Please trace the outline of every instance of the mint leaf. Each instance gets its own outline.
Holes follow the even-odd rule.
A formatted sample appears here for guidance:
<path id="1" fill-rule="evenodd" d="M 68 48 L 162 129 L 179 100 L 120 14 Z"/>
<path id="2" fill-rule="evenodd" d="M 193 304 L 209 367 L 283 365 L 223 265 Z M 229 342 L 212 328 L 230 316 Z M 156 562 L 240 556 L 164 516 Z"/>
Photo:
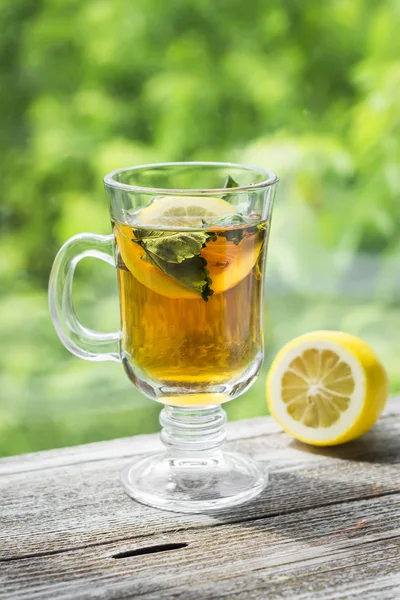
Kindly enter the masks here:
<path id="1" fill-rule="evenodd" d="M 131 241 L 138 243 L 144 249 L 145 255 L 141 258 L 161 269 L 164 273 L 198 294 L 206 301 L 214 293 L 211 288 L 212 282 L 210 278 L 206 260 L 200 256 L 201 249 L 206 245 L 207 241 L 217 239 L 214 232 L 175 232 L 155 230 L 133 230 L 135 238 Z"/>
<path id="2" fill-rule="evenodd" d="M 216 232 L 218 236 L 225 237 L 227 241 L 231 241 L 236 245 L 238 245 L 245 235 L 253 234 L 262 231 L 266 229 L 266 222 L 254 224 L 254 218 L 249 217 L 239 213 L 234 213 L 236 214 L 224 216 L 212 225 L 217 226 L 230 228 Z M 252 227 L 241 227 L 241 225 L 252 225 Z"/>
<path id="3" fill-rule="evenodd" d="M 214 224 L 218 226 L 227 227 L 231 227 L 237 225 L 243 225 L 254 224 L 254 218 L 249 217 L 244 215 L 240 213 L 232 213 L 234 214 L 227 215 L 215 221 Z"/>
<path id="4" fill-rule="evenodd" d="M 123 261 L 119 251 L 117 253 L 117 268 L 121 270 L 127 271 L 129 274 L 129 269 L 128 269 Z"/>
<path id="5" fill-rule="evenodd" d="M 145 245 L 145 251 L 156 256 L 165 261 L 173 263 L 181 263 L 187 259 L 192 258 L 199 255 L 203 247 L 211 236 L 205 232 L 179 232 L 157 231 L 150 231 L 142 241 Z"/>
<path id="6" fill-rule="evenodd" d="M 208 302 L 208 297 L 214 293 L 211 287 L 212 281 L 209 276 L 209 272 L 206 267 L 207 261 L 200 256 L 187 259 L 180 263 L 172 263 L 164 260 L 159 257 L 146 252 L 142 258 L 148 262 L 161 269 L 164 273 L 189 289 L 200 295 L 204 301 Z"/>
<path id="7" fill-rule="evenodd" d="M 262 273 L 260 265 L 260 259 L 259 257 L 255 265 L 252 270 L 252 273 L 256 280 L 261 280 L 262 276 Z M 262 254 L 263 250 L 261 246 L 260 252 L 260 256 L 262 256 Z"/>
<path id="8" fill-rule="evenodd" d="M 226 188 L 234 188 L 239 187 L 239 184 L 228 174 L 223 187 Z"/>
<path id="9" fill-rule="evenodd" d="M 240 187 L 239 186 L 239 184 L 228 174 L 223 187 L 227 189 Z M 222 199 L 228 200 L 228 201 L 232 199 L 232 197 L 236 195 L 234 194 L 226 194 L 222 196 Z"/>

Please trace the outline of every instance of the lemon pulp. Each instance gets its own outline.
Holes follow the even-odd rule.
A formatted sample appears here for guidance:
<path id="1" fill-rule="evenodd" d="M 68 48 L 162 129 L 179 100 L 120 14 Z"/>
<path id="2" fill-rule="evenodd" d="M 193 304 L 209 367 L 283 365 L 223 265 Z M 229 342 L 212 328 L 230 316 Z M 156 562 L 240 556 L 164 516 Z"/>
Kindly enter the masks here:
<path id="1" fill-rule="evenodd" d="M 148 225 L 165 225 L 172 228 L 175 226 L 182 226 L 191 227 L 202 226 L 203 219 L 208 219 L 219 218 L 234 214 L 236 211 L 235 206 L 224 200 L 218 197 L 176 196 L 165 196 L 156 199 L 148 206 L 140 211 L 137 216 L 137 223 L 143 226 Z"/>
<path id="2" fill-rule="evenodd" d="M 308 427 L 329 427 L 339 419 L 342 412 L 348 409 L 355 384 L 350 366 L 331 350 L 308 349 L 291 361 L 282 379 L 282 400 L 286 405 L 288 413 L 295 420 L 301 422 Z"/>
<path id="3" fill-rule="evenodd" d="M 315 445 L 334 445 L 355 439 L 370 429 L 379 417 L 385 405 L 388 395 L 388 381 L 385 369 L 372 349 L 368 344 L 356 337 L 342 332 L 328 331 L 320 331 L 303 335 L 290 342 L 278 353 L 271 366 L 267 380 L 267 398 L 270 411 L 285 431 L 297 439 Z"/>

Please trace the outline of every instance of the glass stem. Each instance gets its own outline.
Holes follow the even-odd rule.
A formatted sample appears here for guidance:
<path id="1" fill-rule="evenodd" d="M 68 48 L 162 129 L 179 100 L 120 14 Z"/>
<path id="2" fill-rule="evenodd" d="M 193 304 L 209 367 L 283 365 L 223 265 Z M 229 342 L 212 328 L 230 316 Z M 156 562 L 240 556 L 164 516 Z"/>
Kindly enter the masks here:
<path id="1" fill-rule="evenodd" d="M 193 456 L 197 454 L 210 453 L 214 454 L 220 452 L 222 446 L 226 439 L 225 426 L 227 419 L 225 411 L 218 405 L 202 407 L 178 407 L 166 405 L 160 414 L 160 421 L 162 428 L 161 435 L 161 439 L 167 449 L 168 455 L 173 456 L 185 454 L 189 454 Z"/>

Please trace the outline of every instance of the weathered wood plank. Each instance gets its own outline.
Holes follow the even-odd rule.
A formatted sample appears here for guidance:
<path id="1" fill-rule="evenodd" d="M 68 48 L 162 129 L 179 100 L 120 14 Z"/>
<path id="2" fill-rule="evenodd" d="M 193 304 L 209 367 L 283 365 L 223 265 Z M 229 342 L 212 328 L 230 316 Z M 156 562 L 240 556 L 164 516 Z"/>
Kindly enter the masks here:
<path id="1" fill-rule="evenodd" d="M 230 444 L 233 448 L 253 455 L 266 465 L 271 474 L 271 482 L 266 491 L 251 504 L 215 514 L 183 515 L 159 511 L 134 502 L 125 495 L 119 483 L 119 472 L 128 459 L 115 457 L 110 459 L 10 474 L 0 479 L 1 516 L 2 526 L 0 532 L 0 559 L 64 550 L 95 544 L 143 537 L 160 533 L 199 527 L 215 527 L 221 524 L 254 519 L 352 500 L 386 495 L 400 491 L 399 463 L 400 459 L 400 419 L 391 417 L 382 420 L 375 428 L 360 440 L 336 448 L 326 449 L 314 449 L 295 442 L 283 433 L 272 433 L 252 439 L 239 439 Z"/>
<path id="2" fill-rule="evenodd" d="M 154 434 L 148 434 L 102 442 L 97 442 L 68 448 L 64 448 L 16 456 L 7 457 L 0 459 L 0 476 L 16 473 L 81 463 L 91 462 L 116 458 L 124 458 L 160 450 L 162 446 L 158 432 Z M 227 424 L 227 434 L 229 442 L 239 439 L 244 439 L 281 432 L 281 427 L 270 417 L 259 417 L 240 421 L 235 421 Z"/>
<path id="3" fill-rule="evenodd" d="M 335 600 L 339 598 L 395 598 L 400 589 L 400 493 L 390 496 L 352 502 L 247 522 L 220 526 L 216 528 L 173 532 L 134 542 L 101 544 L 95 547 L 28 559 L 5 562 L 0 567 L 2 590 L 0 597 L 33 600 L 93 598 L 108 600 L 127 598 L 143 598 L 147 600 L 162 600 L 173 599 L 198 600 L 224 597 L 237 599 L 292 598 Z M 187 547 L 167 552 L 147 554 L 118 559 L 113 558 L 115 554 L 165 542 L 188 543 Z"/>
<path id="4" fill-rule="evenodd" d="M 99 442 L 72 447 L 8 457 L 0 458 L 0 476 L 16 473 L 75 464 L 120 458 L 124 458 L 159 450 L 161 446 L 158 434 L 146 434 L 132 437 L 124 438 L 103 442 Z M 255 437 L 276 434 L 282 431 L 279 425 L 270 417 L 259 417 L 250 419 L 230 422 L 227 425 L 228 442 L 242 439 L 251 439 Z M 400 416 L 400 395 L 390 399 L 380 421 Z"/>
<path id="5" fill-rule="evenodd" d="M 92 462 L 114 458 L 125 458 L 160 450 L 162 446 L 158 432 L 102 442 L 96 442 L 68 448 L 60 448 L 16 456 L 8 456 L 0 459 L 0 476 L 30 471 L 35 471 L 54 467 L 67 466 L 84 462 Z M 246 419 L 242 421 L 234 421 L 227 424 L 227 436 L 229 441 L 244 439 L 281 432 L 281 428 L 271 417 L 257 417 L 252 419 Z"/>

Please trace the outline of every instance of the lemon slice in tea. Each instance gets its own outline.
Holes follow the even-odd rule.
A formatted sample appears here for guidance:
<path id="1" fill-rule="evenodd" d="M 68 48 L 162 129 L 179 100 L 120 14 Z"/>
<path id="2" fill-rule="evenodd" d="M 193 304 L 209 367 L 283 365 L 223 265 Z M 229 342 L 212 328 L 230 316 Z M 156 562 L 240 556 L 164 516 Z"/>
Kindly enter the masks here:
<path id="1" fill-rule="evenodd" d="M 202 227 L 204 220 L 219 218 L 234 214 L 236 210 L 235 206 L 220 198 L 216 197 L 181 196 L 165 196 L 156 199 L 148 206 L 140 211 L 137 216 L 137 223 L 142 226 L 151 225 L 164 225 L 172 228 L 175 226 L 197 227 Z"/>
<path id="2" fill-rule="evenodd" d="M 202 228 L 202 220 L 217 218 L 235 214 L 237 208 L 219 197 L 176 197 L 160 197 L 136 215 L 136 222 L 141 229 L 151 228 L 157 226 L 166 227 L 170 230 L 179 232 L 182 227 Z M 235 286 L 249 274 L 254 266 L 260 253 L 262 242 L 261 236 L 252 236 L 244 239 L 237 245 L 218 235 L 216 241 L 209 241 L 201 251 L 201 256 L 206 260 L 214 294 L 222 293 Z M 143 248 L 132 241 L 132 227 L 124 224 L 116 224 L 115 231 L 118 247 L 125 265 L 138 281 L 155 292 L 171 298 L 202 299 L 199 295 L 167 275 L 159 268 L 142 259 L 145 252 Z"/>
<path id="3" fill-rule="evenodd" d="M 284 347 L 278 354 L 273 362 L 268 375 L 267 386 L 268 405 L 271 413 L 287 433 L 304 442 L 315 445 L 334 445 L 355 439 L 370 429 L 376 421 L 384 408 L 388 395 L 388 382 L 385 370 L 370 346 L 360 339 L 343 332 L 321 331 L 311 333 L 298 337 Z"/>

